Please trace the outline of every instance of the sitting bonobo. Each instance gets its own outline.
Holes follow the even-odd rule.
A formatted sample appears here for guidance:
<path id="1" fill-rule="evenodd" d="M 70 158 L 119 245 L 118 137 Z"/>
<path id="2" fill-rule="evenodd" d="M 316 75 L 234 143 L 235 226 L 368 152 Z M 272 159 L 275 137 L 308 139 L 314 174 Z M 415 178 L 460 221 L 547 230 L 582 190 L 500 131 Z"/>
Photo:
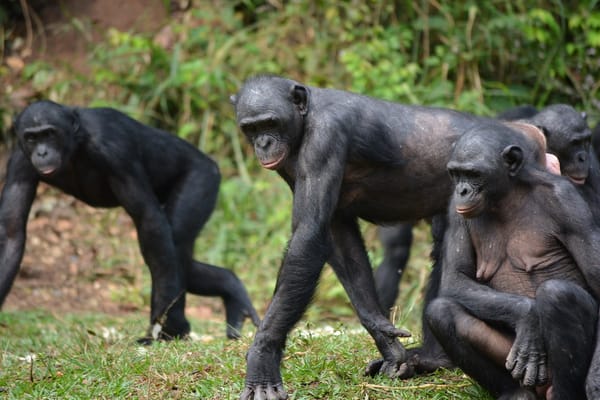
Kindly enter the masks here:
<path id="1" fill-rule="evenodd" d="M 482 124 L 464 134 L 457 142 L 447 167 L 454 184 L 454 192 L 449 209 L 449 224 L 444 243 L 442 282 L 438 298 L 431 302 L 425 311 L 426 321 L 450 358 L 469 375 L 495 396 L 505 399 L 534 399 L 538 396 L 555 399 L 585 399 L 584 383 L 594 348 L 598 308 L 597 299 L 600 294 L 600 231 L 594 224 L 590 209 L 585 201 L 567 178 L 552 174 L 544 168 L 541 148 L 532 146 L 521 133 L 510 128 Z"/>
<path id="2" fill-rule="evenodd" d="M 150 326 L 147 337 L 141 341 L 148 344 L 151 340 L 184 337 L 190 332 L 190 326 L 184 315 L 185 293 L 222 297 L 225 304 L 228 337 L 237 338 L 245 318 L 249 316 L 256 325 L 259 320 L 243 285 L 232 271 L 193 260 L 193 248 L 196 237 L 214 209 L 221 179 L 216 163 L 185 141 L 166 132 L 146 126 L 113 109 L 105 108 L 72 108 L 48 101 L 30 104 L 16 119 L 14 127 L 18 140 L 9 160 L 6 180 L 0 200 L 0 306 L 5 299 L 19 269 L 24 250 L 27 218 L 40 181 L 54 186 L 94 207 L 123 207 L 135 224 L 143 257 L 150 269 L 152 282 Z"/>

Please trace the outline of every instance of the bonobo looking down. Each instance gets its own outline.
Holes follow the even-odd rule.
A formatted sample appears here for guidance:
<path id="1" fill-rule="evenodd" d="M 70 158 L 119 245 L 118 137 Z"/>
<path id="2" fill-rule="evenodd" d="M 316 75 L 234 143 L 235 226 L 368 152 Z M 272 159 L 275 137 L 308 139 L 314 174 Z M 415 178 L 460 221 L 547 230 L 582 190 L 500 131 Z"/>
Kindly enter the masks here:
<path id="1" fill-rule="evenodd" d="M 218 193 L 220 176 L 216 163 L 190 144 L 166 132 L 146 126 L 111 108 L 73 108 L 42 100 L 27 107 L 16 119 L 14 127 L 18 140 L 9 160 L 6 180 L 0 200 L 0 305 L 4 301 L 18 272 L 24 251 L 27 219 L 39 181 L 43 181 L 95 207 L 123 207 L 135 224 L 143 257 L 150 269 L 152 282 L 150 326 L 145 343 L 157 338 L 166 339 L 187 336 L 190 326 L 184 315 L 185 293 L 221 297 L 225 303 L 228 337 L 237 337 L 245 318 L 249 316 L 256 325 L 258 318 L 243 285 L 232 271 L 193 260 L 193 247 L 196 237 L 213 211 Z"/>

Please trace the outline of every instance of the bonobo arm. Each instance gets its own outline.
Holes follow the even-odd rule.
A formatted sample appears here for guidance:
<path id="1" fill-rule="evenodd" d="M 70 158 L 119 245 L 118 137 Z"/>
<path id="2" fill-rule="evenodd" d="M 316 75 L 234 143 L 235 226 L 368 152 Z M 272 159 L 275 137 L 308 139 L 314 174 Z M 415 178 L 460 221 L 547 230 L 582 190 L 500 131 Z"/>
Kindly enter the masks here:
<path id="1" fill-rule="evenodd" d="M 564 187 L 559 187 L 557 191 L 560 201 L 553 207 L 548 208 L 553 220 L 558 221 L 561 225 L 559 240 L 563 243 L 576 262 L 577 266 L 582 272 L 596 299 L 600 299 L 600 245 L 600 228 L 595 223 L 588 205 L 578 194 L 569 182 L 564 182 Z"/>
<path id="2" fill-rule="evenodd" d="M 466 221 L 461 217 L 451 212 L 450 219 L 450 226 L 446 234 L 445 243 L 443 274 L 440 292 L 442 296 L 452 297 L 472 315 L 477 318 L 487 322 L 500 322 L 515 330 L 515 340 L 507 359 L 506 366 L 514 378 L 522 381 L 525 386 L 544 384 L 547 380 L 547 361 L 534 300 L 524 296 L 500 292 L 476 281 L 476 264 L 475 251 L 472 245 Z"/>
<path id="3" fill-rule="evenodd" d="M 15 148 L 12 153 L 8 165 L 6 179 L 0 198 L 0 306 L 2 305 L 9 292 L 20 266 L 24 250 L 26 237 L 26 225 L 31 206 L 35 196 L 39 177 L 20 148 Z"/>
<path id="4" fill-rule="evenodd" d="M 150 269 L 152 282 L 151 324 L 156 324 L 183 292 L 182 285 L 182 274 L 178 261 L 169 222 L 159 203 L 145 174 L 141 165 L 134 161 L 126 168 L 113 168 L 109 181 L 111 187 L 120 204 L 131 217 L 136 227 L 141 251 L 144 259 Z"/>
<path id="5" fill-rule="evenodd" d="M 501 322 L 514 329 L 519 318 L 527 314 L 533 305 L 531 300 L 523 296 L 500 292 L 476 281 L 476 265 L 475 250 L 472 245 L 469 232 L 467 228 L 467 223 L 462 217 L 450 212 L 450 225 L 444 240 L 444 253 L 442 279 L 440 290 L 440 295 L 452 297 L 476 317 L 483 320 Z"/>
<path id="6" fill-rule="evenodd" d="M 294 193 L 292 223 L 292 235 L 281 266 L 274 295 L 247 356 L 247 366 L 246 387 L 240 399 L 283 399 L 288 396 L 283 388 L 281 376 L 279 371 L 282 352 L 288 333 L 303 314 L 314 292 L 322 267 L 332 252 L 332 242 L 330 230 L 330 223 L 336 207 L 345 164 L 346 142 L 342 130 L 331 130 L 321 126 L 318 136 L 307 131 L 296 164 L 294 182 L 292 186 Z"/>

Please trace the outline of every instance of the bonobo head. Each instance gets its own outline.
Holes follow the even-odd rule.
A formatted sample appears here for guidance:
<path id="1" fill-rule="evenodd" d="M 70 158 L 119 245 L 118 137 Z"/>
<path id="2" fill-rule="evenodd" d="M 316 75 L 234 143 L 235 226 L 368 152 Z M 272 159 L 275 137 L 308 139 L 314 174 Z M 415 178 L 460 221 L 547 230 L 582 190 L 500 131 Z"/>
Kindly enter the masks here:
<path id="1" fill-rule="evenodd" d="M 467 218 L 477 217 L 485 210 L 489 210 L 496 204 L 503 199 L 511 187 L 519 177 L 524 166 L 531 164 L 542 170 L 545 150 L 540 142 L 532 138 L 529 134 L 504 125 L 492 124 L 480 124 L 462 135 L 456 143 L 447 167 L 455 188 L 453 196 L 453 202 L 456 212 Z"/>
<path id="2" fill-rule="evenodd" d="M 546 137 L 549 151 L 554 154 L 560 159 L 562 174 L 569 177 L 575 184 L 584 184 L 589 172 L 590 164 L 590 155 L 591 131 L 588 126 L 586 120 L 585 115 L 577 111 L 571 106 L 563 104 L 557 104 L 546 107 L 533 117 L 529 121 L 543 130 Z"/>
<path id="3" fill-rule="evenodd" d="M 15 120 L 14 127 L 20 147 L 28 157 L 38 173 L 44 176 L 49 176 L 56 172 L 67 160 L 75 144 L 74 135 L 79 128 L 78 119 L 73 110 L 50 101 L 41 101 L 29 105 Z"/>
<path id="4" fill-rule="evenodd" d="M 276 170 L 282 166 L 290 154 L 294 153 L 298 148 L 304 131 L 304 117 L 308 114 L 309 100 L 309 88 L 291 80 L 272 76 L 258 76 L 247 81 L 236 95 L 231 96 L 231 101 L 235 108 L 237 123 L 244 134 L 254 147 L 255 154 L 262 166 L 268 169 Z"/>

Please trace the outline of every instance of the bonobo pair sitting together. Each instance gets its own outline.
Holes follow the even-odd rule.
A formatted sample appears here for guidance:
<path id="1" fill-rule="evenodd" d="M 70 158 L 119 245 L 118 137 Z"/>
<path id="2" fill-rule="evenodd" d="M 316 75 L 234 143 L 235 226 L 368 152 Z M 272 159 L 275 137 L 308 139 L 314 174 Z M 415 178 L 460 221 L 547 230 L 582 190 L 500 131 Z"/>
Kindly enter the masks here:
<path id="1" fill-rule="evenodd" d="M 279 371 L 287 335 L 309 304 L 325 261 L 331 264 L 347 292 L 363 325 L 372 336 L 383 358 L 368 365 L 367 373 L 403 378 L 457 364 L 497 397 L 526 399 L 545 394 L 555 399 L 583 397 L 589 363 L 588 394 L 600 387 L 600 355 L 594 354 L 599 284 L 600 250 L 593 248 L 600 234 L 587 201 L 568 180 L 546 171 L 545 141 L 542 133 L 533 125 L 509 124 L 447 109 L 400 105 L 342 91 L 309 87 L 288 79 L 266 76 L 249 79 L 232 99 L 240 128 L 252 144 L 259 162 L 266 168 L 277 171 L 294 192 L 292 234 L 278 277 L 275 293 L 248 353 L 246 383 L 241 399 L 283 399 L 287 397 Z M 214 164 L 191 146 L 163 132 L 142 125 L 113 110 L 69 108 L 45 101 L 28 107 L 14 123 L 20 144 L 12 154 L 0 205 L 0 256 L 4 261 L 0 275 L 0 300 L 5 297 L 15 276 L 23 251 L 26 218 L 39 180 L 45 181 L 95 206 L 123 206 L 132 217 L 139 233 L 141 251 L 152 272 L 152 302 L 149 338 L 185 336 L 190 329 L 183 314 L 185 293 L 222 296 L 225 302 L 231 337 L 247 315 L 256 323 L 258 319 L 239 280 L 229 271 L 192 261 L 192 242 L 213 208 L 219 176 Z M 433 219 L 434 267 L 426 298 L 423 347 L 406 350 L 396 338 L 409 333 L 396 328 L 385 316 L 378 302 L 373 276 L 358 225 L 358 218 L 381 224 L 429 218 Z"/>
<path id="2" fill-rule="evenodd" d="M 600 288 L 600 227 L 594 222 L 598 207 L 595 196 L 586 196 L 588 175 L 596 174 L 597 163 L 589 151 L 590 135 L 586 125 L 571 144 L 571 135 L 563 139 L 573 148 L 561 159 L 563 170 L 576 183 L 547 171 L 546 142 L 561 141 L 559 128 L 545 134 L 534 125 L 502 122 L 445 109 L 402 105 L 341 91 L 311 87 L 287 79 L 266 76 L 249 79 L 232 99 L 239 127 L 253 145 L 258 160 L 265 168 L 276 170 L 294 192 L 292 234 L 279 274 L 275 293 L 248 353 L 246 386 L 241 399 L 286 399 L 279 369 L 287 335 L 310 302 L 324 262 L 330 263 L 346 290 L 364 327 L 370 332 L 383 358 L 368 364 L 367 373 L 402 378 L 456 364 L 497 397 L 508 399 L 535 399 L 537 395 L 555 399 L 579 399 L 597 396 L 600 385 L 600 356 L 596 347 L 596 326 Z M 408 334 L 389 323 L 378 303 L 373 277 L 357 222 L 358 217 L 379 224 L 433 217 L 434 265 L 426 297 L 423 347 L 406 350 L 396 338 Z"/>

